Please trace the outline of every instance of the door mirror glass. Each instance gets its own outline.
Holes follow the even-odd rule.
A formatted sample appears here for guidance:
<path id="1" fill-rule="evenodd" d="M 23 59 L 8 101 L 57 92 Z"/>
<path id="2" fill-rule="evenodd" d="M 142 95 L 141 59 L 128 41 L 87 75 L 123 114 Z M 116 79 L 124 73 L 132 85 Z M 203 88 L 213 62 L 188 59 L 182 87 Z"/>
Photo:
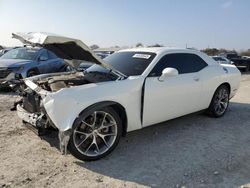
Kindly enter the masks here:
<path id="1" fill-rule="evenodd" d="M 168 77 L 173 77 L 178 75 L 179 74 L 177 69 L 173 68 L 165 68 L 164 70 L 163 68 L 162 74 L 159 78 L 159 81 L 163 81 Z"/>
<path id="2" fill-rule="evenodd" d="M 48 57 L 44 56 L 40 56 L 38 60 L 41 61 L 47 61 L 48 59 Z"/>

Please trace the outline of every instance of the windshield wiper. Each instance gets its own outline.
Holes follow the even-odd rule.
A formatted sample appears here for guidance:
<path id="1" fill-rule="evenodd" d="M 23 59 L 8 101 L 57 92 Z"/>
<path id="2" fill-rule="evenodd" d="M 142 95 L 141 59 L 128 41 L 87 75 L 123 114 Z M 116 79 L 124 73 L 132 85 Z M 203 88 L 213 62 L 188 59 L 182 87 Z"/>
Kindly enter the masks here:
<path id="1" fill-rule="evenodd" d="M 117 76 L 118 76 L 118 79 L 127 78 L 128 76 L 115 69 L 112 65 L 106 64 L 102 64 L 103 67 L 107 69 L 113 73 Z"/>

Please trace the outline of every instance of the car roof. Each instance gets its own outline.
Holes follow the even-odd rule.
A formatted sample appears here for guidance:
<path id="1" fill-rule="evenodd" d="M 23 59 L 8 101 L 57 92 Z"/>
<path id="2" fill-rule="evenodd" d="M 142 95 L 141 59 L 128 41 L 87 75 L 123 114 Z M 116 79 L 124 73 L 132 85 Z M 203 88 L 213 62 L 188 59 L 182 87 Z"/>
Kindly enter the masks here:
<path id="1" fill-rule="evenodd" d="M 157 53 L 171 51 L 180 51 L 193 52 L 198 50 L 192 49 L 181 48 L 171 47 L 145 47 L 143 48 L 134 48 L 121 50 L 118 52 L 142 52 Z"/>
<path id="2" fill-rule="evenodd" d="M 44 48 L 40 47 L 36 47 L 28 46 L 25 46 L 21 47 L 16 47 L 11 49 L 29 49 L 38 50 L 38 51 Z"/>
<path id="3" fill-rule="evenodd" d="M 158 55 L 166 53 L 188 53 L 195 54 L 199 56 L 209 64 L 213 65 L 217 65 L 218 63 L 211 58 L 209 56 L 202 52 L 196 49 L 191 48 L 186 49 L 186 48 L 166 47 L 147 47 L 145 48 L 136 48 L 126 49 L 118 51 L 118 53 L 121 52 L 143 52 L 156 53 Z"/>

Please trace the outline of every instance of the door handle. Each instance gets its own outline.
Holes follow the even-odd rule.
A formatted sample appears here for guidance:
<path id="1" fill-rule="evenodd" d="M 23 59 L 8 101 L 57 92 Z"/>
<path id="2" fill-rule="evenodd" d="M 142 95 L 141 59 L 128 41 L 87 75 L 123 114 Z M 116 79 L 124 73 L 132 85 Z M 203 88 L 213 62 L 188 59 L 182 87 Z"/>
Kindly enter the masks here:
<path id="1" fill-rule="evenodd" d="M 201 80 L 197 77 L 192 78 L 195 80 L 193 81 L 197 81 Z"/>

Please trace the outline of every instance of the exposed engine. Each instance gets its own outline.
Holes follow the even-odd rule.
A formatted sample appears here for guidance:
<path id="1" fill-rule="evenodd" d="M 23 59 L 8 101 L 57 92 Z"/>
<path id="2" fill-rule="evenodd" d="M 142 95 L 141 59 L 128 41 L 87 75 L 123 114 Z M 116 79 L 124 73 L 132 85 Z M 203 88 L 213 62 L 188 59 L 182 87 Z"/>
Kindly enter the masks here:
<path id="1" fill-rule="evenodd" d="M 76 72 L 72 73 L 64 73 L 56 75 L 43 77 L 34 78 L 32 81 L 33 81 L 42 88 L 48 91 L 56 92 L 57 91 L 63 88 L 69 87 L 82 85 L 91 83 L 95 83 L 107 81 L 111 81 L 116 79 L 118 78 L 114 75 L 109 73 L 93 72 L 87 73 L 79 72 Z"/>
<path id="2" fill-rule="evenodd" d="M 55 92 L 63 88 L 69 87 L 91 83 L 85 79 L 83 73 L 79 72 L 75 72 L 77 73 L 69 74 L 64 74 L 56 76 L 48 76 L 48 77 L 37 80 L 36 83 L 38 85 L 45 90 Z"/>

